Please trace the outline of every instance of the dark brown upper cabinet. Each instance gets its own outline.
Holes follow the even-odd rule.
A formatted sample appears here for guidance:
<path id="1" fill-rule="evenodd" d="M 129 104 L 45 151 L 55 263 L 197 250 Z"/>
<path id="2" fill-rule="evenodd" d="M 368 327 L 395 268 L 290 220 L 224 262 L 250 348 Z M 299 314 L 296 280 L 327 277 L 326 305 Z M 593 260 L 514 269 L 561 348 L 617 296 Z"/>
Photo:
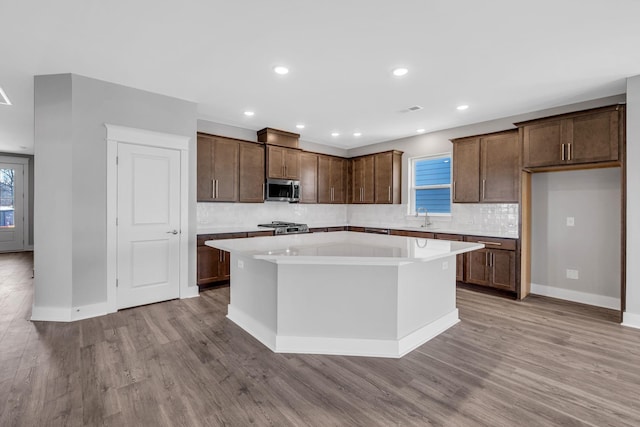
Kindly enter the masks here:
<path id="1" fill-rule="evenodd" d="M 356 204 L 370 204 L 374 203 L 375 197 L 374 187 L 375 165 L 375 155 L 368 155 L 351 159 L 352 170 L 351 203 Z"/>
<path id="2" fill-rule="evenodd" d="M 397 204 L 401 203 L 401 178 L 402 152 L 396 150 L 375 154 L 374 159 L 375 185 L 374 183 L 375 195 L 374 199 L 376 204 Z"/>
<path id="3" fill-rule="evenodd" d="M 262 203 L 264 200 L 264 195 L 265 191 L 264 187 L 265 153 L 264 145 L 260 144 L 248 143 L 239 142 L 239 201 L 247 203 Z"/>
<path id="4" fill-rule="evenodd" d="M 300 154 L 300 203 L 318 203 L 318 194 L 317 190 L 318 184 L 318 155 L 314 153 L 304 152 Z"/>
<path id="5" fill-rule="evenodd" d="M 236 140 L 203 134 L 198 134 L 197 139 L 197 200 L 201 202 L 238 202 L 239 156 L 239 145 Z"/>
<path id="6" fill-rule="evenodd" d="M 519 201 L 519 173 L 520 168 L 519 153 L 519 142 L 517 129 L 503 132 L 452 140 L 453 144 L 453 203 L 492 203 L 497 202 L 506 203 Z"/>
<path id="7" fill-rule="evenodd" d="M 271 145 L 266 145 L 267 155 L 267 178 L 288 179 L 300 180 L 300 158 L 301 150 Z"/>
<path id="8" fill-rule="evenodd" d="M 623 137 L 624 105 L 614 105 L 585 111 L 529 121 L 515 124 L 520 128 L 522 144 L 523 168 L 535 168 L 564 167 L 583 164 L 607 162 L 618 162 L 620 158 L 619 149 Z"/>
<path id="9" fill-rule="evenodd" d="M 347 160 L 338 157 L 323 155 L 318 155 L 318 174 L 317 187 L 318 195 L 317 199 L 318 203 L 331 204 L 342 204 L 346 203 Z"/>

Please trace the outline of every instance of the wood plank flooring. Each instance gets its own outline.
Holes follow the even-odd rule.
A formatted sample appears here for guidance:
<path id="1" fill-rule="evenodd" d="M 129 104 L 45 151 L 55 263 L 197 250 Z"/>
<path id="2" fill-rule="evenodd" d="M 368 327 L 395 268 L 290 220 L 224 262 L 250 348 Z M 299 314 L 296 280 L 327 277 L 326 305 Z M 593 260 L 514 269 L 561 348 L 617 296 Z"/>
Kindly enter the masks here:
<path id="1" fill-rule="evenodd" d="M 617 325 L 616 312 L 539 297 L 520 302 L 460 289 L 457 295 L 462 322 L 401 359 L 274 354 L 225 318 L 229 288 L 209 289 L 198 298 L 172 301 L 126 310 L 106 316 L 70 323 L 29 322 L 32 302 L 31 253 L 0 254 L 0 426 L 251 426 L 350 426 L 483 426 L 639 426 L 640 418 L 640 331 Z"/>

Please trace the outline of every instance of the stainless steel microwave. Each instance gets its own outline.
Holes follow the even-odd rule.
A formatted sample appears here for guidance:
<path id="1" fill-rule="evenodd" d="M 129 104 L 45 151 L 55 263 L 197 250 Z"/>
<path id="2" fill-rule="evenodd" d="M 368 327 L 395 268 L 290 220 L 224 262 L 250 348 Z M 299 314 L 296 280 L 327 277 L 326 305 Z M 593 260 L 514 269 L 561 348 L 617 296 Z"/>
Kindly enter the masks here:
<path id="1" fill-rule="evenodd" d="M 298 180 L 268 179 L 267 178 L 265 189 L 265 200 L 271 201 L 299 202 L 300 184 Z"/>

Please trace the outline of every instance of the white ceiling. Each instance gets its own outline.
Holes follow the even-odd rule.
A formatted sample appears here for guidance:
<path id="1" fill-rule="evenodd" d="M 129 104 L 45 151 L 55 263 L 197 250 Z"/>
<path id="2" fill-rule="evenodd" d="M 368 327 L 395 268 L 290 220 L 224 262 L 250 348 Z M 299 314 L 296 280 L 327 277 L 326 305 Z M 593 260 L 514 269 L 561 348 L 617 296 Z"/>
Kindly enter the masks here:
<path id="1" fill-rule="evenodd" d="M 73 73 L 197 102 L 200 118 L 257 130 L 267 126 L 301 133 L 304 140 L 347 148 L 413 135 L 419 127 L 433 131 L 625 92 L 625 77 L 640 74 L 640 0 L 542 0 L 523 2 L 504 0 L 351 0 L 347 1 L 265 0 L 163 0 L 0 0 L 0 84 L 14 105 L 0 105 L 0 151 L 33 153 L 33 75 Z M 280 77 L 271 70 L 277 63 L 290 67 L 290 74 Z M 392 77 L 391 70 L 400 65 L 410 69 L 404 78 Z M 402 112 L 415 104 L 425 108 L 417 112 Z M 455 108 L 462 103 L 471 107 L 462 113 Z M 252 118 L 242 115 L 247 108 L 256 112 Z M 294 126 L 302 121 L 307 127 L 299 132 Z M 342 132 L 338 139 L 329 135 L 334 131 Z M 352 135 L 355 130 L 363 133 L 358 139 Z"/>

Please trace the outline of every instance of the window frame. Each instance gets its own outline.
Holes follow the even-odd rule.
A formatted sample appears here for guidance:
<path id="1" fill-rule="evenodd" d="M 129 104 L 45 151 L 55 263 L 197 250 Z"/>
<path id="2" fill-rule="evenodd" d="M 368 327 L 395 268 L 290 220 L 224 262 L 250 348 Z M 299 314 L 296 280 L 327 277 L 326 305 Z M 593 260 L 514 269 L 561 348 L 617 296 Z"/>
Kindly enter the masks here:
<path id="1" fill-rule="evenodd" d="M 409 171 L 408 184 L 408 216 L 416 216 L 416 190 L 428 189 L 449 188 L 449 213 L 435 213 L 429 212 L 428 215 L 432 216 L 451 217 L 452 206 L 453 202 L 452 197 L 453 167 L 452 152 L 444 152 L 446 153 L 441 153 L 417 156 L 409 158 L 408 167 Z M 449 158 L 450 165 L 450 184 L 444 184 L 417 186 L 415 184 L 415 165 L 418 161 L 425 160 L 430 160 Z M 424 216 L 424 212 L 417 215 L 420 216 Z"/>

